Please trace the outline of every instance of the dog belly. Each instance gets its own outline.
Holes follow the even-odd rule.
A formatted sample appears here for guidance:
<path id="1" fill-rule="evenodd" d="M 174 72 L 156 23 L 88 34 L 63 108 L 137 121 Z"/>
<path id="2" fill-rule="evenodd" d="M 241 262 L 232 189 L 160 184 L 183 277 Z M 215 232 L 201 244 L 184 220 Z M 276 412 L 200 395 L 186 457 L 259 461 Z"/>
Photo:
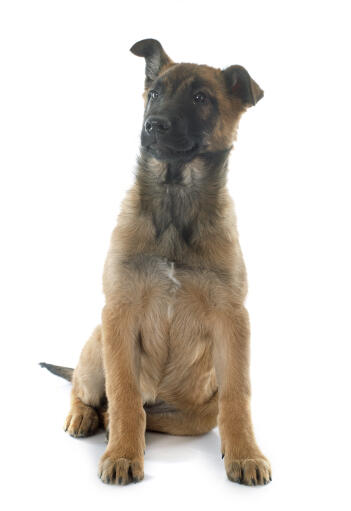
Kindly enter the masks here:
<path id="1" fill-rule="evenodd" d="M 141 391 L 144 403 L 155 403 L 158 399 L 159 391 L 169 357 L 170 347 L 169 339 L 170 329 L 174 314 L 174 310 L 178 291 L 181 286 L 175 275 L 175 263 L 164 258 L 148 257 L 142 260 L 143 269 L 142 274 L 139 273 L 139 282 L 144 282 L 139 300 L 142 305 L 141 309 L 139 341 L 140 353 L 140 369 L 139 378 Z"/>
<path id="2" fill-rule="evenodd" d="M 191 272 L 177 269 L 174 263 L 162 259 L 157 261 L 153 260 L 153 279 L 148 278 L 149 287 L 141 324 L 139 340 L 140 346 L 140 367 L 139 380 L 144 403 L 152 403 L 161 400 L 171 403 L 179 402 L 190 405 L 203 403 L 211 397 L 216 390 L 217 385 L 212 358 L 212 341 L 210 332 L 206 325 L 206 302 L 203 291 L 197 288 L 199 280 Z"/>
<path id="3" fill-rule="evenodd" d="M 169 358 L 165 360 L 164 366 L 159 371 L 155 370 L 155 357 L 145 355 L 141 355 L 140 388 L 144 404 L 146 403 L 151 404 L 161 401 L 181 407 L 199 405 L 209 400 L 216 391 L 218 387 L 215 372 L 211 358 L 211 354 L 207 352 L 200 347 L 199 349 L 188 349 L 187 353 L 178 351 L 171 354 Z M 189 359 L 185 356 L 189 354 Z"/>
<path id="4" fill-rule="evenodd" d="M 153 403 L 160 399 L 167 402 L 198 403 L 206 401 L 213 393 L 217 386 L 212 357 L 212 342 L 213 314 L 229 300 L 227 287 L 215 272 L 199 268 L 193 268 L 184 265 L 180 266 L 164 257 L 139 254 L 124 262 L 118 277 L 119 294 L 124 303 L 128 303 L 138 325 L 138 333 L 139 354 L 137 368 L 141 391 L 144 403 Z"/>
<path id="5" fill-rule="evenodd" d="M 168 359 L 159 388 L 158 395 L 159 399 L 172 403 L 180 403 L 182 407 L 192 407 L 202 404 L 210 399 L 218 388 L 212 354 L 212 339 L 210 333 L 204 328 L 200 317 L 196 316 L 195 311 L 189 310 L 189 314 L 184 314 L 183 306 L 179 312 L 179 305 L 176 300 L 174 305 L 173 320 L 170 325 L 169 343 L 170 347 Z"/>

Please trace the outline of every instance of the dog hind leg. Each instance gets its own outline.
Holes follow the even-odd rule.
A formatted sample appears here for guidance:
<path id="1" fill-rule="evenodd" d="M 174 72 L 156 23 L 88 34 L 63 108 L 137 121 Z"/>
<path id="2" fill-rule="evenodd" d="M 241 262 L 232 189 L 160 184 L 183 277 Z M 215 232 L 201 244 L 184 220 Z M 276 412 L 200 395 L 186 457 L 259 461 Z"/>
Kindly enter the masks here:
<path id="1" fill-rule="evenodd" d="M 218 397 L 216 392 L 209 401 L 191 410 L 185 410 L 177 409 L 171 410 L 168 404 L 162 411 L 162 406 L 145 406 L 146 416 L 146 430 L 151 431 L 160 432 L 175 435 L 199 435 L 207 433 L 215 427 L 217 423 L 218 407 Z"/>
<path id="2" fill-rule="evenodd" d="M 92 435 L 98 430 L 100 423 L 98 409 L 101 405 L 105 396 L 105 379 L 102 358 L 101 328 L 99 325 L 94 331 L 82 350 L 79 362 L 73 374 L 72 383 L 73 384 L 71 396 L 71 408 L 66 420 L 64 428 L 69 434 L 75 437 L 82 437 Z"/>

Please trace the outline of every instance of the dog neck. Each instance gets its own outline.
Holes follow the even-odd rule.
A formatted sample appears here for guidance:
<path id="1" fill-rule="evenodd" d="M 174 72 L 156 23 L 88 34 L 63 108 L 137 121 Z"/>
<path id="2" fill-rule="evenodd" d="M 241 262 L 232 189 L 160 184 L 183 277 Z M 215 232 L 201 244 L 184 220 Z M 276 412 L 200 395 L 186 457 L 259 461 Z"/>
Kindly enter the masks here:
<path id="1" fill-rule="evenodd" d="M 188 245 L 191 241 L 192 235 L 196 223 L 213 223 L 220 213 L 221 209 L 221 196 L 225 187 L 230 148 L 226 150 L 201 154 L 189 162 L 174 161 L 168 162 L 155 159 L 142 150 L 138 161 L 137 176 L 141 210 L 143 214 L 151 215 L 155 230 L 157 239 L 172 225 L 176 228 L 181 237 Z"/>

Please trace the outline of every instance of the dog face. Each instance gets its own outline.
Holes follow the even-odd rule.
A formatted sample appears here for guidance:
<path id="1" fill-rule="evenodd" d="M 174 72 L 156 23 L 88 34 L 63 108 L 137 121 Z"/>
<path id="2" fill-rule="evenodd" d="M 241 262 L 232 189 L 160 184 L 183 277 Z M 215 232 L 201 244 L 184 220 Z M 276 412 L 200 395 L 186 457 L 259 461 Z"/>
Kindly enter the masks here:
<path id="1" fill-rule="evenodd" d="M 132 53 L 145 58 L 146 65 L 145 90 L 144 94 L 145 108 L 141 138 L 142 148 L 153 157 L 165 161 L 189 161 L 200 154 L 229 149 L 236 135 L 236 130 L 241 114 L 249 107 L 257 103 L 263 96 L 263 92 L 242 66 L 232 66 L 222 71 L 205 65 L 187 64 L 176 64 L 169 58 L 158 41 L 150 39 L 137 42 L 131 49 Z"/>

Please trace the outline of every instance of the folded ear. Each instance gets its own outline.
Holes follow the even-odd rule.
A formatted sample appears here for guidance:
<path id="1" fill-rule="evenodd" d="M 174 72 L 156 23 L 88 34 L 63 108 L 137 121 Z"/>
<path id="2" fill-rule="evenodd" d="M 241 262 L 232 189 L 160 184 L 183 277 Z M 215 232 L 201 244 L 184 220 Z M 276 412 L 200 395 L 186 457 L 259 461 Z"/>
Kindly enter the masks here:
<path id="1" fill-rule="evenodd" d="M 237 97 L 239 97 L 246 106 L 253 106 L 263 97 L 264 93 L 262 89 L 258 85 L 250 76 L 244 67 L 237 65 L 233 65 L 222 71 L 227 86 L 230 93 Z"/>
<path id="2" fill-rule="evenodd" d="M 163 49 L 159 41 L 152 39 L 145 39 L 136 43 L 131 47 L 130 51 L 134 54 L 141 57 L 145 58 L 146 65 L 145 70 L 145 85 L 148 86 L 151 82 L 157 78 L 161 71 L 173 63 Z"/>

